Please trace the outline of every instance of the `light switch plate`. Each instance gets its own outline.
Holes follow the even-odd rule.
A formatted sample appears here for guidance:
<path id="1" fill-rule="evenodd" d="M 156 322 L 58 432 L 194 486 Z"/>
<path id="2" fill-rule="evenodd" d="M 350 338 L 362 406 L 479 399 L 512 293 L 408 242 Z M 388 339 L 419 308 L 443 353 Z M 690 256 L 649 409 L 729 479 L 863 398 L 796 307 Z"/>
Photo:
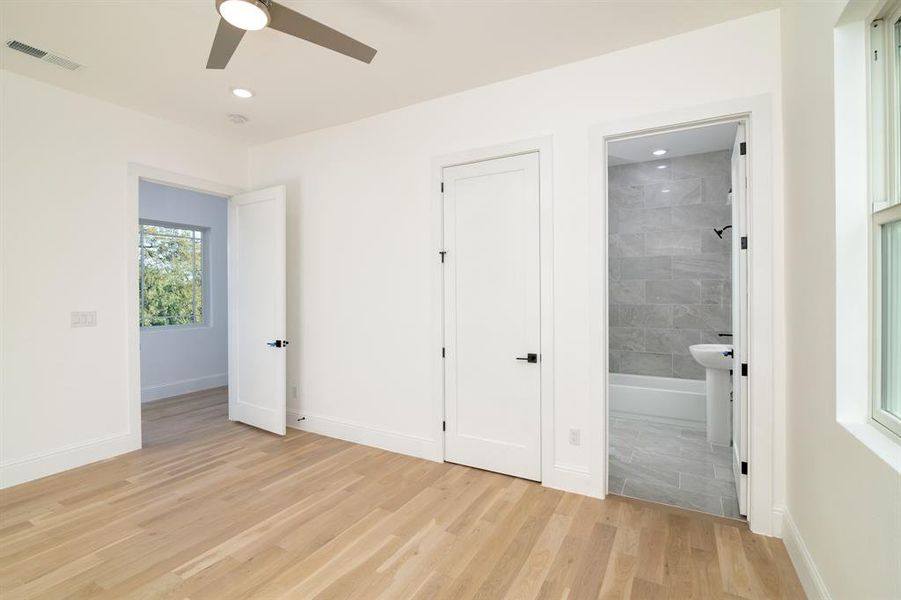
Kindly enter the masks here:
<path id="1" fill-rule="evenodd" d="M 96 311 L 72 311 L 70 317 L 71 327 L 96 327 L 97 323 L 97 315 Z"/>

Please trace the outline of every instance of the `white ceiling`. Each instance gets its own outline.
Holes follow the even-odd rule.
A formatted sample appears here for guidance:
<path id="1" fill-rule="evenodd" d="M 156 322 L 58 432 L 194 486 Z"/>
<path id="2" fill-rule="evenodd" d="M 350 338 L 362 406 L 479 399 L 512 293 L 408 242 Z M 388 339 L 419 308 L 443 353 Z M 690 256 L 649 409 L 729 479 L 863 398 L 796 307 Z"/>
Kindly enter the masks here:
<path id="1" fill-rule="evenodd" d="M 608 146 L 608 165 L 616 165 L 677 157 L 729 149 L 734 145 L 737 124 L 733 122 L 639 137 L 613 142 Z M 665 156 L 658 157 L 651 154 L 658 149 L 668 150 Z"/>
<path id="2" fill-rule="evenodd" d="M 776 7 L 778 0 L 630 0 L 581 1 L 513 0 L 501 1 L 285 0 L 281 2 L 380 50 L 370 66 L 272 30 L 248 33 L 225 71 L 208 71 L 204 68 L 218 21 L 214 0 L 0 0 L 0 33 L 3 43 L 12 38 L 60 54 L 87 67 L 71 73 L 4 47 L 0 48 L 0 67 L 82 93 L 101 98 L 201 130 L 249 142 L 261 142 L 354 120 L 436 97 L 681 33 Z M 232 97 L 228 90 L 235 85 L 254 89 L 256 97 L 246 102 Z M 238 112 L 251 119 L 244 125 L 232 125 L 225 115 Z"/>

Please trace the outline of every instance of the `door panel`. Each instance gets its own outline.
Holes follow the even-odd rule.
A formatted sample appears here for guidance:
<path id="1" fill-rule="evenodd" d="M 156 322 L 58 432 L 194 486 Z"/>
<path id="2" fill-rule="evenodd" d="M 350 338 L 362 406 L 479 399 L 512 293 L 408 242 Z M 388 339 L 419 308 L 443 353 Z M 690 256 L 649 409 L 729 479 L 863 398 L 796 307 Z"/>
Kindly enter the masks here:
<path id="1" fill-rule="evenodd" d="M 540 355 L 539 206 L 538 152 L 444 169 L 445 277 L 445 341 L 446 460 L 540 481 L 540 371 L 536 356 Z M 534 353 L 537 361 L 516 360 Z"/>
<path id="2" fill-rule="evenodd" d="M 282 435 L 286 432 L 286 349 L 283 344 L 286 330 L 285 271 L 285 187 L 280 186 L 231 197 L 229 208 L 229 418 Z"/>
<path id="3" fill-rule="evenodd" d="M 740 147 L 746 140 L 745 125 L 739 122 L 732 154 L 732 212 L 733 234 L 732 256 L 733 364 L 733 413 L 732 418 L 733 436 L 733 468 L 740 514 L 747 515 L 748 474 L 741 474 L 741 465 L 748 461 L 748 377 L 741 374 L 741 365 L 748 363 L 748 249 L 741 249 L 741 238 L 748 235 L 747 224 L 747 155 L 741 155 Z"/>

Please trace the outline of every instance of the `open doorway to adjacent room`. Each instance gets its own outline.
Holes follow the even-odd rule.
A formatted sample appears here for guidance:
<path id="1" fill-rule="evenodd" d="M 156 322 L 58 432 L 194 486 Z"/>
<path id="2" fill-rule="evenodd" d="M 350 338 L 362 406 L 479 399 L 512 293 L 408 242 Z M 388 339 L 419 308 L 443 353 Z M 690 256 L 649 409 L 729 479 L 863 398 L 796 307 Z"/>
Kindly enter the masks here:
<path id="1" fill-rule="evenodd" d="M 140 361 L 143 443 L 145 447 L 183 436 L 196 429 L 209 427 L 212 421 L 228 422 L 228 198 L 141 179 L 139 185 L 138 246 L 136 256 L 139 266 Z"/>
<path id="2" fill-rule="evenodd" d="M 747 153 L 746 122 L 740 119 L 621 137 L 607 142 L 608 272 L 608 419 L 608 492 L 736 518 L 747 514 L 748 382 L 746 367 L 748 343 Z"/>

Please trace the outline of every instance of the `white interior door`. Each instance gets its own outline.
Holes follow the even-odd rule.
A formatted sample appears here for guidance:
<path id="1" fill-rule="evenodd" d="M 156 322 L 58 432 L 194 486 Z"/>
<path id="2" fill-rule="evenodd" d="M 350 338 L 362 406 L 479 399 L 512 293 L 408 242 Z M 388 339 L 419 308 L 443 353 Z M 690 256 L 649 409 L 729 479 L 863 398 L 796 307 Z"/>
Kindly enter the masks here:
<path id="1" fill-rule="evenodd" d="M 444 168 L 445 302 L 445 456 L 447 461 L 540 481 L 540 361 L 539 160 L 538 152 Z"/>
<path id="2" fill-rule="evenodd" d="M 742 374 L 742 364 L 748 364 L 748 249 L 741 246 L 747 246 L 747 174 L 746 135 L 744 123 L 739 123 L 732 155 L 732 222 L 733 226 L 732 269 L 733 372 L 733 436 L 733 469 L 737 492 L 740 514 L 747 515 L 748 487 L 747 463 L 748 459 L 748 377 Z"/>
<path id="3" fill-rule="evenodd" d="M 286 432 L 286 344 L 286 194 L 284 185 L 232 196 L 229 203 L 229 247 L 228 251 L 229 293 L 229 418 L 281 435 Z"/>

